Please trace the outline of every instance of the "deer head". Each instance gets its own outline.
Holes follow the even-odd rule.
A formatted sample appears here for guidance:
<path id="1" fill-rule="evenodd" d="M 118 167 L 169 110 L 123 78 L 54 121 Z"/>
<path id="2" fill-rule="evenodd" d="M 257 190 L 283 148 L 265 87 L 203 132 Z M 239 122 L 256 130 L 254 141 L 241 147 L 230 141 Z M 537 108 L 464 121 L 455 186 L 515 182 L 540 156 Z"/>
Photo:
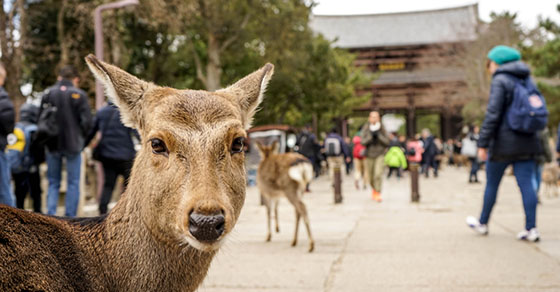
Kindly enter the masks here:
<path id="1" fill-rule="evenodd" d="M 86 59 L 89 68 L 104 85 L 108 95 L 120 109 L 123 123 L 138 130 L 141 135 L 142 148 L 136 156 L 127 192 L 127 209 L 135 210 L 152 235 L 161 242 L 182 246 L 187 244 L 202 251 L 212 251 L 217 249 L 236 223 L 245 198 L 244 144 L 250 123 L 258 105 L 262 100 L 264 91 L 273 72 L 273 65 L 268 64 L 229 87 L 215 92 L 195 90 L 181 90 L 158 86 L 141 80 L 116 67 L 100 61 L 90 54 Z"/>

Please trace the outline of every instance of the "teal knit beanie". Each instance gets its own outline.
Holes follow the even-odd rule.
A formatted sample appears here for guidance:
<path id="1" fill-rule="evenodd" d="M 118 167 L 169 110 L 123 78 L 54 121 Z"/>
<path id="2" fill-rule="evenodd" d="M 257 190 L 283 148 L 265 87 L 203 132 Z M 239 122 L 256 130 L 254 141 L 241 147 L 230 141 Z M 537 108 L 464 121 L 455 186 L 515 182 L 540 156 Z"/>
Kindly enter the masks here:
<path id="1" fill-rule="evenodd" d="M 521 55 L 519 51 L 511 47 L 502 45 L 498 45 L 491 49 L 488 54 L 487 57 L 499 65 L 510 62 L 519 60 L 521 59 Z"/>

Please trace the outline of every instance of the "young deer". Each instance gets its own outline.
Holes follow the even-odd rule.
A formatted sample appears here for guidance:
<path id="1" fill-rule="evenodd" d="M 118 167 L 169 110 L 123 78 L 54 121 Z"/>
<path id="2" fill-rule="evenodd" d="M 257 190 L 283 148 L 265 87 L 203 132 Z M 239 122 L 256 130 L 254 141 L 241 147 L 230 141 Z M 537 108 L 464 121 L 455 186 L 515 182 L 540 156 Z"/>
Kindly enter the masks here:
<path id="1" fill-rule="evenodd" d="M 85 60 L 96 77 L 105 85 L 108 94 L 120 108 L 123 122 L 137 129 L 142 137 L 142 150 L 137 154 L 127 190 L 115 207 L 107 216 L 82 219 L 57 218 L 28 212 L 4 206 L 0 206 L 0 291 L 195 291 L 204 278 L 214 255 L 236 223 L 245 199 L 244 139 L 257 105 L 261 102 L 265 88 L 273 72 L 273 66 L 269 64 L 225 89 L 213 92 L 164 88 L 141 80 L 90 55 Z"/>
<path id="2" fill-rule="evenodd" d="M 307 185 L 311 180 L 313 176 L 313 169 L 311 164 L 308 159 L 301 155 L 296 153 L 291 153 L 277 154 L 278 143 L 275 140 L 271 145 L 267 146 L 257 143 L 258 148 L 262 159 L 259 165 L 257 173 L 257 185 L 261 193 L 265 198 L 265 204 L 267 211 L 267 223 L 268 231 L 266 241 L 271 241 L 271 210 L 274 204 L 275 217 L 276 219 L 276 232 L 279 232 L 278 219 L 278 201 L 283 195 L 294 206 L 296 214 L 295 232 L 292 246 L 297 245 L 298 232 L 300 217 L 302 217 L 305 224 L 309 239 L 309 252 L 314 251 L 314 242 L 311 232 L 306 207 L 302 200 L 302 196 L 305 190 Z"/>

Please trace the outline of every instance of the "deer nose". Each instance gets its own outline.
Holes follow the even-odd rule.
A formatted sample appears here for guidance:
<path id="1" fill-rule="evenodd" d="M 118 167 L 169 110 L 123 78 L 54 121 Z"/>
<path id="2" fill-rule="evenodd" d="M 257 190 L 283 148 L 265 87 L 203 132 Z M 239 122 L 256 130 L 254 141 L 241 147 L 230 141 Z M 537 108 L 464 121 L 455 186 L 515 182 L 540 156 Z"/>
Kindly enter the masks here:
<path id="1" fill-rule="evenodd" d="M 225 218 L 223 214 L 206 215 L 195 212 L 192 212 L 189 216 L 189 231 L 197 240 L 205 242 L 209 242 L 217 240 L 223 233 L 225 228 Z"/>

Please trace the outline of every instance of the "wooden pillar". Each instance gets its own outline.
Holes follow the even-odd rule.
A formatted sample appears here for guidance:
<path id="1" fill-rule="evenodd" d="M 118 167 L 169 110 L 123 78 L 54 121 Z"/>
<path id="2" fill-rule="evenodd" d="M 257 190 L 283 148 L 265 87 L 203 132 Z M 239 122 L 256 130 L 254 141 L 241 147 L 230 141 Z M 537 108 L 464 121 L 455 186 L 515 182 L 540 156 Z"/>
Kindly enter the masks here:
<path id="1" fill-rule="evenodd" d="M 406 132 L 408 138 L 413 137 L 416 133 L 416 119 L 415 110 L 412 106 L 411 108 L 407 109 L 406 118 Z"/>
<path id="2" fill-rule="evenodd" d="M 450 108 L 444 107 L 440 115 L 440 126 L 442 139 L 446 140 L 452 137 L 453 127 L 452 115 L 452 111 Z"/>

